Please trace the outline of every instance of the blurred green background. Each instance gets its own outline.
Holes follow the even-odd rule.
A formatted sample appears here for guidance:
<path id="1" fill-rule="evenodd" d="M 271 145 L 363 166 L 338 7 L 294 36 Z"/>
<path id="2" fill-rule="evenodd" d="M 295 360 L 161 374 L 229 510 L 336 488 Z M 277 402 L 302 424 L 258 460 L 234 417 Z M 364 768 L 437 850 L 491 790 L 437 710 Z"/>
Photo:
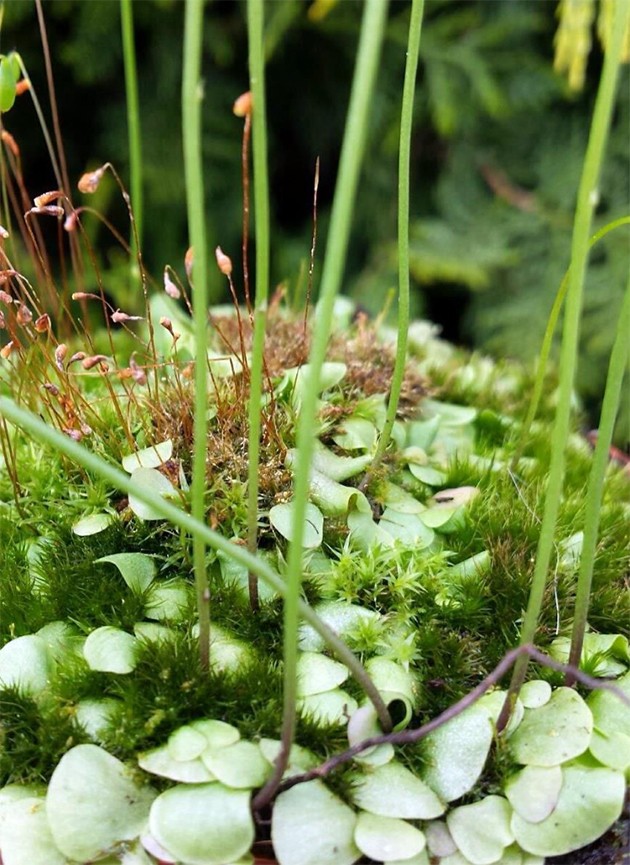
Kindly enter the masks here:
<path id="1" fill-rule="evenodd" d="M 413 139 L 411 223 L 413 312 L 440 323 L 446 338 L 502 356 L 531 360 L 539 347 L 549 310 L 569 258 L 573 210 L 602 54 L 594 33 L 583 89 L 575 93 L 553 69 L 556 3 L 543 0 L 430 0 L 426 3 Z M 321 263 L 363 3 L 302 0 L 274 0 L 267 4 L 269 163 L 272 201 L 272 284 L 285 283 L 290 294 L 304 292 L 312 228 L 313 178 L 316 158 L 320 156 L 317 263 Z M 109 160 L 129 184 L 127 127 L 119 4 L 114 0 L 47 0 L 43 3 L 69 174 L 76 180 L 87 169 Z M 133 4 L 139 79 L 145 197 L 142 247 L 146 264 L 158 278 L 166 262 L 182 273 L 186 239 L 180 99 L 184 5 L 180 0 L 136 0 Z M 399 0 L 391 5 L 345 281 L 345 291 L 373 313 L 380 311 L 396 282 L 396 195 L 398 127 L 410 3 Z M 207 4 L 204 38 L 204 149 L 209 240 L 232 256 L 240 287 L 241 178 L 240 161 L 242 122 L 231 114 L 234 99 L 248 87 L 245 5 L 237 0 L 216 0 Z M 612 232 L 593 252 L 588 275 L 578 385 L 594 426 L 619 308 L 630 264 L 630 228 Z M 626 65 L 618 89 L 618 101 L 602 179 L 595 228 L 630 212 L 628 134 L 630 126 L 630 84 Z M 19 50 L 49 118 L 45 71 L 34 1 L 10 0 L 5 5 L 0 51 Z M 32 196 L 56 186 L 30 100 L 24 95 L 2 121 L 21 147 L 24 174 Z M 130 313 L 142 299 L 112 238 L 95 221 L 90 230 L 102 255 L 116 302 Z M 126 235 L 125 208 L 112 181 L 97 192 L 96 205 Z M 630 439 L 628 390 L 616 441 Z M 217 273 L 213 286 L 217 300 L 227 297 Z"/>

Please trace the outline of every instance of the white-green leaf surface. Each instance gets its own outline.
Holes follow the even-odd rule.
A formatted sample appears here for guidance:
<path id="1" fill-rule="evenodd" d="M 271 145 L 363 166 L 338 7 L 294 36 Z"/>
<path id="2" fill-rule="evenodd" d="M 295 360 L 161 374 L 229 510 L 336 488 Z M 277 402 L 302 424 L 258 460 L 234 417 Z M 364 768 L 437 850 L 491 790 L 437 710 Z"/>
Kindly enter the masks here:
<path id="1" fill-rule="evenodd" d="M 97 512 L 82 517 L 73 524 L 72 528 L 72 532 L 78 536 L 85 537 L 100 533 L 110 526 L 115 519 L 112 514 L 104 512 Z"/>
<path id="2" fill-rule="evenodd" d="M 501 796 L 491 795 L 475 803 L 458 807 L 449 812 L 446 819 L 451 835 L 459 850 L 473 865 L 491 865 L 500 859 L 505 848 L 514 841 L 514 835 L 510 824 L 512 809 L 508 801 Z"/>
<path id="3" fill-rule="evenodd" d="M 373 703 L 367 703 L 360 707 L 351 715 L 347 727 L 349 746 L 355 746 L 369 738 L 383 734 Z M 394 758 L 394 749 L 391 743 L 387 742 L 376 746 L 371 746 L 353 758 L 357 762 L 374 767 L 383 765 Z"/>
<path id="4" fill-rule="evenodd" d="M 356 776 L 352 788 L 352 797 L 355 804 L 362 809 L 376 815 L 399 818 L 428 820 L 441 816 L 445 810 L 445 806 L 436 795 L 432 789 L 401 764 L 393 761 Z"/>
<path id="5" fill-rule="evenodd" d="M 377 430 L 373 423 L 365 418 L 357 417 L 350 417 L 340 422 L 338 429 L 332 436 L 334 442 L 341 448 L 345 450 L 366 450 L 371 451 L 375 446 L 377 435 Z"/>
<path id="6" fill-rule="evenodd" d="M 134 592 L 139 594 L 144 592 L 154 580 L 156 571 L 155 561 L 152 557 L 142 553 L 118 553 L 96 559 L 94 563 L 111 563 L 118 569 L 128 587 Z"/>
<path id="7" fill-rule="evenodd" d="M 509 740 L 510 749 L 517 762 L 527 765 L 544 766 L 554 766 L 566 762 L 583 753 L 588 748 L 593 728 L 593 717 L 586 703 L 574 689 L 562 687 L 555 690 L 548 702 L 539 708 L 525 710 L 524 718 Z"/>
<path id="8" fill-rule="evenodd" d="M 214 719 L 199 719 L 191 722 L 189 726 L 204 736 L 209 747 L 216 748 L 227 747 L 240 740 L 240 734 L 237 728 L 225 722 Z"/>
<path id="9" fill-rule="evenodd" d="M 547 682 L 543 680 L 532 680 L 527 682 L 522 686 L 519 697 L 524 707 L 530 709 L 539 708 L 547 703 L 551 697 L 552 691 L 551 685 Z"/>
<path id="10" fill-rule="evenodd" d="M 368 454 L 355 457 L 341 456 L 332 452 L 317 440 L 313 457 L 313 468 L 337 482 L 342 482 L 358 474 L 366 469 L 373 458 Z"/>
<path id="11" fill-rule="evenodd" d="M 443 802 L 450 802 L 456 800 L 472 789 L 482 773 L 493 739 L 493 723 L 488 713 L 473 706 L 432 732 L 425 738 L 422 750 L 426 765 L 422 775 L 423 779 L 436 793 Z"/>
<path id="12" fill-rule="evenodd" d="M 600 837 L 619 817 L 622 811 L 625 793 L 625 782 L 622 772 L 577 762 L 562 767 L 563 781 L 558 803 L 551 815 L 541 822 L 533 823 L 526 821 L 517 812 L 513 814 L 511 824 L 517 842 L 526 851 L 541 856 L 551 856 L 564 855 L 585 846 Z"/>
<path id="13" fill-rule="evenodd" d="M 356 813 L 333 793 L 320 781 L 315 780 L 294 787 L 279 795 L 273 808 L 271 836 L 274 849 L 280 865 L 352 865 L 361 855 L 354 841 L 354 832 L 357 821 Z"/>
<path id="14" fill-rule="evenodd" d="M 149 587 L 146 598 L 145 613 L 146 617 L 153 620 L 172 622 L 180 622 L 184 620 L 189 606 L 190 596 L 190 585 L 180 578 L 176 578 L 165 582 L 155 583 Z"/>
<path id="15" fill-rule="evenodd" d="M 110 724 L 114 715 L 123 704 L 120 700 L 108 697 L 96 699 L 85 699 L 77 703 L 75 707 L 75 719 L 92 739 L 99 743 L 103 734 Z"/>
<path id="16" fill-rule="evenodd" d="M 252 742 L 241 740 L 227 747 L 213 748 L 209 747 L 204 750 L 201 759 L 208 770 L 221 782 L 231 788 L 239 789 L 243 788 L 252 789 L 260 787 L 265 783 L 271 771 L 271 766 L 264 757 L 259 747 Z"/>
<path id="17" fill-rule="evenodd" d="M 531 823 L 537 823 L 547 818 L 554 810 L 558 802 L 563 780 L 561 766 L 544 767 L 534 766 L 527 766 L 508 779 L 505 786 L 505 792 L 508 800 L 516 812 L 525 820 Z"/>
<path id="18" fill-rule="evenodd" d="M 349 674 L 348 669 L 342 664 L 320 653 L 306 652 L 299 655 L 297 663 L 297 697 L 302 697 L 333 690 L 347 680 Z"/>
<path id="19" fill-rule="evenodd" d="M 52 774 L 46 797 L 46 810 L 51 831 L 58 848 L 70 859 L 83 862 L 98 858 L 117 843 L 138 837 L 146 822 L 155 793 L 151 788 L 139 786 L 121 762 L 97 745 L 83 744 L 74 747 L 63 756 Z"/>
<path id="20" fill-rule="evenodd" d="M 380 816 L 366 812 L 359 812 L 354 837 L 358 848 L 367 856 L 378 861 L 402 859 L 408 859 L 420 853 L 425 848 L 426 840 L 424 834 L 418 829 L 403 820 L 395 818 Z"/>
<path id="21" fill-rule="evenodd" d="M 342 601 L 329 601 L 315 605 L 314 610 L 323 621 L 339 635 L 343 637 L 363 622 L 379 620 L 381 616 L 378 612 L 353 604 Z M 319 652 L 325 648 L 325 641 L 311 625 L 301 624 L 299 631 L 299 647 L 301 651 Z"/>
<path id="22" fill-rule="evenodd" d="M 7 808 L 0 838 L 0 849 L 3 865 L 67 865 L 67 860 L 55 844 L 47 819 L 44 798 L 22 798 L 14 802 Z"/>
<path id="23" fill-rule="evenodd" d="M 171 458 L 173 450 L 173 441 L 169 439 L 150 447 L 139 450 L 122 458 L 122 462 L 123 468 L 130 474 L 140 468 L 156 468 L 164 463 Z"/>
<path id="24" fill-rule="evenodd" d="M 306 507 L 302 547 L 309 549 L 313 549 L 320 546 L 323 536 L 323 515 L 320 509 L 310 501 Z M 294 519 L 294 502 L 288 502 L 273 506 L 269 512 L 269 519 L 272 526 L 281 536 L 290 541 L 293 539 Z"/>
<path id="25" fill-rule="evenodd" d="M 342 689 L 333 689 L 323 693 L 313 694 L 299 699 L 297 703 L 298 710 L 301 716 L 310 718 L 314 723 L 322 725 L 335 724 L 341 725 L 347 723 L 349 717 L 358 707 L 357 701 Z"/>
<path id="26" fill-rule="evenodd" d="M 145 492 L 155 497 L 177 498 L 177 490 L 166 476 L 154 468 L 147 468 L 141 467 L 133 471 L 131 475 L 131 481 Z M 147 521 L 164 519 L 163 515 L 152 506 L 139 499 L 134 493 L 130 491 L 129 498 L 129 506 L 135 515 Z"/>
<path id="27" fill-rule="evenodd" d="M 150 832 L 160 844 L 180 861 L 193 865 L 223 865 L 237 860 L 249 851 L 254 839 L 254 826 L 250 808 L 250 794 L 248 790 L 234 790 L 216 782 L 197 785 L 179 785 L 167 790 L 155 799 L 151 808 L 149 819 Z"/>
<path id="28" fill-rule="evenodd" d="M 103 626 L 91 632 L 88 636 L 83 647 L 83 654 L 89 666 L 92 670 L 122 674 L 127 674 L 135 670 L 138 641 L 135 637 L 120 629 L 112 626 Z"/>
<path id="29" fill-rule="evenodd" d="M 30 696 L 38 696 L 47 686 L 51 670 L 51 659 L 44 639 L 36 635 L 25 635 L 14 639 L 5 644 L 0 650 L 0 687 L 17 687 Z"/>
<path id="30" fill-rule="evenodd" d="M 442 858 L 451 855 L 457 851 L 457 847 L 445 821 L 441 820 L 432 820 L 426 824 L 423 828 L 426 838 L 428 851 L 434 856 Z"/>
<path id="31" fill-rule="evenodd" d="M 207 738 L 201 733 L 189 725 L 185 725 L 175 730 L 169 737 L 167 743 L 167 749 L 170 757 L 177 761 L 186 761 L 193 760 L 200 756 L 208 746 Z"/>
<path id="32" fill-rule="evenodd" d="M 138 754 L 138 763 L 141 768 L 150 773 L 173 780 L 189 784 L 204 783 L 216 780 L 215 776 L 207 769 L 201 759 L 194 759 L 187 761 L 178 760 L 172 757 L 167 746 L 163 746 Z"/>

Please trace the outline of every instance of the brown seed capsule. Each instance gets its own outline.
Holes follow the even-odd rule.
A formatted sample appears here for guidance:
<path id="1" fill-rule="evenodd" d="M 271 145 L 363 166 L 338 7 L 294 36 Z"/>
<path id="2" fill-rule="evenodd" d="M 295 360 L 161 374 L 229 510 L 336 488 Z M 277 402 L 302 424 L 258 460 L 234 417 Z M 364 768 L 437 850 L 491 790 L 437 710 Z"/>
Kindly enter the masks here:
<path id="1" fill-rule="evenodd" d="M 6 319 L 4 314 L 1 310 L 0 313 L 0 329 L 4 329 L 6 326 Z"/>
<path id="2" fill-rule="evenodd" d="M 64 368 L 63 363 L 67 354 L 68 349 L 66 345 L 62 343 L 58 345 L 55 351 L 55 359 L 56 365 L 59 370 L 63 372 Z"/>
<path id="3" fill-rule="evenodd" d="M 252 112 L 253 104 L 252 95 L 251 91 L 247 91 L 239 96 L 234 103 L 233 110 L 234 115 L 238 117 L 244 117 Z"/>
<path id="4" fill-rule="evenodd" d="M 117 309 L 111 316 L 111 320 L 115 323 L 120 323 L 130 321 L 135 321 L 142 320 L 142 316 L 137 316 L 129 315 Z"/>
<path id="5" fill-rule="evenodd" d="M 78 218 L 77 210 L 74 210 L 69 213 L 64 222 L 64 230 L 69 233 L 75 230 Z"/>
<path id="6" fill-rule="evenodd" d="M 29 308 L 25 305 L 21 305 L 18 310 L 16 316 L 17 321 L 19 325 L 23 326 L 28 324 L 32 321 L 33 317 L 32 313 Z"/>
<path id="7" fill-rule="evenodd" d="M 67 366 L 78 361 L 82 361 L 86 356 L 85 352 L 80 351 L 73 354 L 69 360 Z"/>
<path id="8" fill-rule="evenodd" d="M 0 240 L 5 240 L 9 238 L 10 236 L 9 232 L 2 226 L 0 224 Z"/>
<path id="9" fill-rule="evenodd" d="M 100 364 L 107 360 L 107 356 L 101 354 L 88 357 L 84 357 L 82 360 L 82 366 L 85 370 L 89 370 Z"/>
<path id="10" fill-rule="evenodd" d="M 37 318 L 34 325 L 35 329 L 38 333 L 44 333 L 49 331 L 51 326 L 50 318 L 48 314 L 44 313 Z"/>
<path id="11" fill-rule="evenodd" d="M 60 198 L 63 198 L 64 194 L 61 190 L 54 190 L 41 194 L 33 199 L 35 208 L 40 209 L 50 204 L 50 202 L 55 201 Z"/>
<path id="12" fill-rule="evenodd" d="M 81 441 L 82 437 L 83 437 L 82 433 L 78 430 L 67 428 L 62 428 L 62 432 L 72 439 L 77 442 Z"/>
<path id="13" fill-rule="evenodd" d="M 12 353 L 17 347 L 17 344 L 13 339 L 0 349 L 0 357 L 7 360 Z"/>
<path id="14" fill-rule="evenodd" d="M 78 188 L 80 192 L 87 194 L 94 193 L 98 187 L 106 168 L 102 165 L 101 167 L 91 172 L 84 173 L 78 183 Z"/>
<path id="15" fill-rule="evenodd" d="M 170 278 L 170 277 L 166 268 L 164 271 L 164 289 L 167 295 L 173 299 L 178 299 L 181 297 L 181 293 L 179 289 Z"/>
<path id="16" fill-rule="evenodd" d="M 64 216 L 64 211 L 63 207 L 56 205 L 48 205 L 50 206 L 35 207 L 31 208 L 27 213 L 27 215 L 31 213 L 34 214 L 47 215 L 56 217 L 60 218 L 60 217 Z"/>
<path id="17" fill-rule="evenodd" d="M 132 372 L 132 377 L 137 383 L 142 385 L 146 384 L 147 378 L 144 369 L 138 366 L 132 354 L 130 358 L 129 365 Z"/>
<path id="18" fill-rule="evenodd" d="M 22 79 L 16 83 L 15 88 L 15 92 L 17 96 L 21 95 L 30 89 L 30 81 L 27 79 Z"/>
<path id="19" fill-rule="evenodd" d="M 226 255 L 222 250 L 220 246 L 217 246 L 215 250 L 215 254 L 218 267 L 223 275 L 230 276 L 232 272 L 232 262 L 229 256 Z"/>
<path id="20" fill-rule="evenodd" d="M 10 294 L 2 290 L 0 290 L 0 302 L 1 302 L 7 305 L 11 305 L 13 303 L 13 299 Z"/>
<path id="21" fill-rule="evenodd" d="M 60 392 L 58 387 L 52 383 L 48 382 L 47 381 L 44 385 L 44 389 L 45 389 L 50 392 L 53 396 L 58 396 Z"/>

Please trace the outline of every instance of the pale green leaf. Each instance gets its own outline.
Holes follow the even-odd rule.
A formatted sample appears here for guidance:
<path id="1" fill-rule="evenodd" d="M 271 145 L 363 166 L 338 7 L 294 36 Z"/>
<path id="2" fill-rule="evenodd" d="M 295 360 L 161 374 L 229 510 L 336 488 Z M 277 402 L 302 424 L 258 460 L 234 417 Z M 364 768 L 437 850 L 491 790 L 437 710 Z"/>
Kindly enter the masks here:
<path id="1" fill-rule="evenodd" d="M 203 734 L 188 725 L 180 727 L 171 734 L 167 741 L 167 748 L 169 756 L 176 761 L 189 761 L 201 756 L 201 755 L 208 745 L 207 740 Z"/>
<path id="2" fill-rule="evenodd" d="M 319 653 L 305 652 L 298 657 L 297 666 L 297 697 L 302 697 L 333 690 L 347 680 L 349 674 L 348 669 L 342 664 Z"/>
<path id="3" fill-rule="evenodd" d="M 128 674 L 135 668 L 138 643 L 137 639 L 130 634 L 112 626 L 103 626 L 91 632 L 88 636 L 83 647 L 83 654 L 89 666 L 93 670 L 123 674 Z"/>
<path id="4" fill-rule="evenodd" d="M 323 538 L 323 515 L 320 509 L 312 502 L 308 502 L 306 508 L 302 546 L 308 549 L 313 549 L 319 547 Z M 269 520 L 272 527 L 287 540 L 291 541 L 293 537 L 295 519 L 294 514 L 295 507 L 293 502 L 286 502 L 273 506 L 269 512 Z"/>
<path id="5" fill-rule="evenodd" d="M 137 838 L 144 827 L 155 792 L 149 788 L 138 786 L 124 764 L 98 746 L 90 744 L 83 744 L 74 747 L 63 756 L 52 774 L 46 797 L 46 809 L 52 835 L 58 847 L 68 858 L 82 862 L 98 858 L 117 843 Z"/>
<path id="6" fill-rule="evenodd" d="M 154 468 L 141 468 L 132 471 L 131 478 L 132 483 L 153 497 L 177 498 L 177 490 L 166 476 Z M 152 506 L 139 499 L 133 492 L 129 492 L 129 506 L 135 515 L 144 520 L 164 520 L 163 515 Z"/>
<path id="7" fill-rule="evenodd" d="M 6 809 L 1 838 L 1 852 L 3 865 L 67 865 L 67 859 L 58 848 L 51 833 L 47 818 L 44 798 L 22 798 L 13 802 Z"/>
<path id="8" fill-rule="evenodd" d="M 221 865 L 238 859 L 248 852 L 254 840 L 254 826 L 250 808 L 250 794 L 248 790 L 234 790 L 216 782 L 196 785 L 179 785 L 165 791 L 152 804 L 149 819 L 149 829 L 154 838 L 178 859 L 190 865 Z"/>
<path id="9" fill-rule="evenodd" d="M 380 816 L 366 812 L 359 812 L 354 837 L 357 847 L 367 856 L 375 860 L 407 859 L 418 854 L 425 848 L 426 840 L 424 834 L 418 829 L 403 820 L 395 818 Z"/>
<path id="10" fill-rule="evenodd" d="M 154 580 L 156 571 L 155 561 L 152 557 L 142 553 L 118 553 L 96 559 L 94 563 L 111 563 L 118 569 L 124 580 L 131 590 L 139 594 L 145 591 Z"/>
<path id="11" fill-rule="evenodd" d="M 201 756 L 205 766 L 219 781 L 231 788 L 243 788 L 252 789 L 260 787 L 265 783 L 271 771 L 271 766 L 264 757 L 259 747 L 251 742 L 241 740 L 227 747 L 215 748 L 207 747 Z"/>
<path id="12" fill-rule="evenodd" d="M 298 710 L 303 717 L 307 717 L 317 724 L 323 725 L 332 724 L 345 724 L 350 716 L 358 707 L 356 700 L 340 688 L 316 694 L 300 698 L 297 702 Z"/>
<path id="13" fill-rule="evenodd" d="M 623 773 L 607 768 L 597 768 L 577 762 L 562 767 L 563 781 L 557 805 L 551 815 L 541 822 L 533 823 L 526 821 L 516 812 L 512 815 L 512 828 L 517 842 L 526 851 L 543 857 L 564 855 L 585 846 L 600 837 L 619 817 L 622 811 L 625 793 L 625 783 Z"/>
<path id="14" fill-rule="evenodd" d="M 493 723 L 488 713 L 473 706 L 429 734 L 421 745 L 421 749 L 426 766 L 421 777 L 436 793 L 442 801 L 449 802 L 456 800 L 472 789 L 482 773 L 493 739 Z"/>
<path id="15" fill-rule="evenodd" d="M 362 809 L 376 815 L 400 818 L 430 820 L 444 814 L 445 806 L 428 786 L 400 763 L 390 762 L 384 765 L 356 776 L 352 788 L 352 797 L 355 804 Z"/>
<path id="16" fill-rule="evenodd" d="M 278 796 L 273 809 L 271 836 L 274 849 L 280 865 L 352 865 L 361 855 L 353 839 L 357 818 L 353 810 L 329 790 L 321 781 L 316 780 L 295 786 Z"/>
<path id="17" fill-rule="evenodd" d="M 550 684 L 543 680 L 532 680 L 525 683 L 520 690 L 519 697 L 524 707 L 532 709 L 539 708 L 549 701 L 552 693 L 552 689 Z"/>
<path id="18" fill-rule="evenodd" d="M 181 578 L 176 578 L 165 582 L 154 583 L 149 587 L 146 597 L 145 614 L 147 618 L 159 621 L 176 622 L 184 621 L 189 608 L 191 594 L 189 584 Z"/>
<path id="19" fill-rule="evenodd" d="M 550 815 L 557 804 L 563 780 L 560 766 L 545 767 L 527 766 L 509 778 L 505 785 L 505 793 L 514 810 L 525 820 L 531 823 L 540 822 Z"/>
<path id="20" fill-rule="evenodd" d="M 510 824 L 512 809 L 508 801 L 500 796 L 490 795 L 477 802 L 453 809 L 446 818 L 451 835 L 461 853 L 474 865 L 490 865 L 500 859 L 505 848 L 515 840 Z"/>
<path id="21" fill-rule="evenodd" d="M 42 637 L 34 635 L 25 635 L 14 639 L 5 644 L 0 650 L 0 687 L 17 687 L 30 696 L 36 696 L 46 689 L 51 671 L 51 659 L 45 641 Z"/>
<path id="22" fill-rule="evenodd" d="M 204 783 L 216 780 L 214 775 L 206 768 L 201 759 L 195 759 L 188 761 L 175 760 L 170 754 L 167 745 L 144 752 L 138 755 L 138 763 L 141 768 L 150 773 L 169 779 L 186 783 Z"/>
<path id="23" fill-rule="evenodd" d="M 130 474 L 140 468 L 156 468 L 170 459 L 173 451 L 173 442 L 169 439 L 130 454 L 123 457 L 122 462 L 123 468 Z"/>
<path id="24" fill-rule="evenodd" d="M 82 517 L 73 524 L 72 528 L 72 532 L 78 536 L 82 537 L 89 536 L 100 533 L 110 526 L 114 521 L 114 515 L 104 512 L 90 514 Z"/>
<path id="25" fill-rule="evenodd" d="M 509 747 L 516 761 L 526 765 L 545 766 L 559 765 L 581 754 L 588 748 L 593 728 L 593 718 L 588 706 L 576 691 L 570 688 L 563 687 L 555 690 L 548 702 L 540 708 L 526 709 L 524 718 L 509 740 Z"/>

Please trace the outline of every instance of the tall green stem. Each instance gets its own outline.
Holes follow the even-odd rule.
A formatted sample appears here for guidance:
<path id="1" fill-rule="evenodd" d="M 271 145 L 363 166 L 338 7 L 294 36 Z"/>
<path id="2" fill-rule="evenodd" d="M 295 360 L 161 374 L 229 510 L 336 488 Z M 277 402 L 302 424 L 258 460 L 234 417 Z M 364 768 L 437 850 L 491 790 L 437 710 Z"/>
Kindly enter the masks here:
<path id="1" fill-rule="evenodd" d="M 263 0 L 248 0 L 248 6 L 250 87 L 253 101 L 253 144 L 256 254 L 256 284 L 254 318 L 254 331 L 250 373 L 249 418 L 248 513 L 248 548 L 251 553 L 255 553 L 257 545 L 258 505 L 261 416 L 261 405 L 265 332 L 269 279 L 269 199 L 267 165 L 266 111 L 265 94 L 263 32 L 264 19 Z M 258 593 L 255 575 L 250 574 L 249 583 L 250 603 L 254 610 L 258 605 Z"/>
<path id="2" fill-rule="evenodd" d="M 200 77 L 203 24 L 203 0 L 185 0 L 184 57 L 182 91 L 182 106 L 184 162 L 188 220 L 191 245 L 193 249 L 193 303 L 196 356 L 195 375 L 194 434 L 191 494 L 192 498 L 192 515 L 200 523 L 204 522 L 205 512 L 207 425 L 208 396 L 207 391 L 207 249 L 204 210 L 204 191 L 201 140 L 201 104 L 203 95 Z M 208 668 L 210 631 L 209 590 L 205 561 L 206 543 L 198 531 L 193 536 L 193 561 L 199 619 L 200 657 L 203 668 Z"/>
<path id="3" fill-rule="evenodd" d="M 133 210 L 136 227 L 136 234 L 132 229 L 131 242 L 131 249 L 135 251 L 136 237 L 140 247 L 142 242 L 143 207 L 141 135 L 140 124 L 136 58 L 134 36 L 132 0 L 120 0 L 121 21 L 126 97 L 129 149 L 131 204 Z"/>
<path id="4" fill-rule="evenodd" d="M 578 667 L 580 662 L 587 619 L 600 518 L 601 501 L 609 451 L 621 395 L 621 390 L 630 349 L 630 282 L 629 278 L 619 317 L 616 336 L 611 354 L 596 445 L 588 485 L 585 506 L 584 532 L 578 580 L 569 664 Z"/>
<path id="5" fill-rule="evenodd" d="M 409 244 L 410 156 L 415 89 L 424 5 L 424 0 L 413 0 L 410 21 L 401 113 L 399 150 L 398 199 L 398 258 L 399 280 L 398 311 L 398 327 L 395 363 L 390 392 L 385 423 L 380 436 L 372 465 L 369 474 L 373 472 L 380 462 L 389 443 L 396 416 L 404 376 L 407 351 L 410 308 Z"/>
<path id="6" fill-rule="evenodd" d="M 579 327 L 592 217 L 597 201 L 597 185 L 613 108 L 620 61 L 620 50 L 630 4 L 616 3 L 613 24 L 613 35 L 605 55 L 578 194 L 572 241 L 570 271 L 561 351 L 559 397 L 552 437 L 551 460 L 540 535 L 528 605 L 521 632 L 521 644 L 533 643 L 544 593 L 551 554 L 564 477 L 565 449 L 569 431 L 572 395 L 578 351 Z M 529 660 L 525 655 L 515 665 L 508 696 L 497 724 L 500 730 L 507 722 L 511 706 L 525 678 Z"/>
<path id="7" fill-rule="evenodd" d="M 536 373 L 532 396 L 525 419 L 522 423 L 514 453 L 510 464 L 512 471 L 516 471 L 520 459 L 523 453 L 531 427 L 536 415 L 542 394 L 547 366 L 552 344 L 553 337 L 569 284 L 569 270 L 567 270 L 562 280 L 552 307 L 546 326 L 542 344 L 536 367 Z M 589 249 L 610 232 L 621 226 L 630 224 L 630 216 L 623 216 L 607 224 L 597 231 L 589 240 Z"/>
<path id="8" fill-rule="evenodd" d="M 387 0 L 365 0 L 360 39 L 329 230 L 316 323 L 314 329 L 307 381 L 298 423 L 292 537 L 288 555 L 288 588 L 284 608 L 284 703 L 282 737 L 282 747 L 271 777 L 254 802 L 258 809 L 270 800 L 284 772 L 295 730 L 296 708 L 297 633 L 299 620 L 299 601 L 303 560 L 303 541 L 315 428 L 320 376 L 330 332 L 335 298 L 340 287 L 344 269 L 354 201 L 365 144 L 369 111 L 385 24 Z"/>
<path id="9" fill-rule="evenodd" d="M 288 590 L 285 581 L 263 559 L 253 556 L 243 548 L 232 543 L 205 524 L 172 503 L 134 483 L 130 476 L 65 435 L 50 427 L 35 414 L 20 407 L 11 399 L 0 396 L 0 415 L 21 428 L 29 435 L 63 454 L 69 459 L 108 482 L 115 488 L 134 496 L 160 513 L 164 518 L 209 546 L 224 553 L 237 563 L 255 573 L 282 596 L 286 596 Z M 387 710 L 382 699 L 362 665 L 345 644 L 315 613 L 306 603 L 299 600 L 299 613 L 321 636 L 330 649 L 348 668 L 373 704 L 380 718 L 384 720 L 387 716 Z"/>

